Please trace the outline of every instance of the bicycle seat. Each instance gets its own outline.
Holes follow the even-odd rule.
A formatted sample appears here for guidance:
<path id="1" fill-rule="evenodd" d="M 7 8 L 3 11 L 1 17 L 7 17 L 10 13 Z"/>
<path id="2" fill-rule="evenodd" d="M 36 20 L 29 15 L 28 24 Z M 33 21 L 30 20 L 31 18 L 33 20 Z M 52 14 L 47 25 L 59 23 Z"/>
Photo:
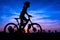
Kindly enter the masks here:
<path id="1" fill-rule="evenodd" d="M 21 19 L 19 18 L 13 18 L 17 20 L 17 19 Z"/>

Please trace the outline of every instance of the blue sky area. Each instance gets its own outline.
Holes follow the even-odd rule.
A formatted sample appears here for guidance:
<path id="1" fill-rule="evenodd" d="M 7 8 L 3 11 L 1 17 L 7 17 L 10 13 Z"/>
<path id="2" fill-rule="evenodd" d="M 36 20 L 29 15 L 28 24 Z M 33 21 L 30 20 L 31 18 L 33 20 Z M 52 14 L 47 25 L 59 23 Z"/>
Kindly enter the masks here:
<path id="1" fill-rule="evenodd" d="M 60 31 L 60 0 L 0 0 L 0 29 L 1 27 L 0 31 L 2 31 L 5 25 L 10 22 L 14 22 L 16 21 L 12 18 L 19 17 L 21 10 L 22 12 L 23 5 L 25 1 L 29 1 L 30 3 L 30 7 L 29 7 L 27 12 L 31 15 L 33 16 L 32 19 L 32 21 L 40 24 L 44 30 L 50 30 L 54 31 L 55 30 Z"/>

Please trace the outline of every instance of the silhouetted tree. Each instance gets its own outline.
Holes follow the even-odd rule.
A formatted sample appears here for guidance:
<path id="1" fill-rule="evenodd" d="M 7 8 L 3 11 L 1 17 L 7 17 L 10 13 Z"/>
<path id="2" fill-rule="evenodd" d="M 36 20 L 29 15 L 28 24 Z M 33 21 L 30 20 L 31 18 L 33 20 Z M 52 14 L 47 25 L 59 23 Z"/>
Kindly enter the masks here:
<path id="1" fill-rule="evenodd" d="M 46 31 L 44 30 L 41 31 L 44 33 L 46 33 Z"/>
<path id="2" fill-rule="evenodd" d="M 48 30 L 48 33 L 51 33 L 51 30 Z"/>
<path id="3" fill-rule="evenodd" d="M 9 33 L 13 33 L 14 31 L 14 30 L 10 25 L 8 28 Z"/>
<path id="4" fill-rule="evenodd" d="M 55 30 L 55 33 L 57 33 L 57 30 Z"/>
<path id="5" fill-rule="evenodd" d="M 35 32 L 36 30 L 37 29 L 33 27 L 33 31 Z"/>

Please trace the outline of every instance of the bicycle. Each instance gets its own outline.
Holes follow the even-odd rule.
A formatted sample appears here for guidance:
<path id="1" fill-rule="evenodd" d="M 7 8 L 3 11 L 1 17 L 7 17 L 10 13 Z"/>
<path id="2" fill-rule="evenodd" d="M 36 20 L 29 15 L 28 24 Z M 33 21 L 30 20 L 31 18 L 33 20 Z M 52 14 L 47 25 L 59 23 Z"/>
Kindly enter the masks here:
<path id="1" fill-rule="evenodd" d="M 33 23 L 30 19 L 30 17 L 28 17 L 29 19 L 28 23 L 30 20 L 30 24 L 28 24 L 28 30 L 27 28 L 29 34 L 30 33 L 42 32 L 42 30 L 41 26 L 37 23 Z M 10 25 L 13 29 L 15 27 L 17 30 L 18 31 L 20 23 L 19 23 L 18 19 L 20 20 L 20 18 L 15 18 L 14 18 L 17 22 L 17 24 L 13 23 L 9 23 L 5 25 L 4 30 L 4 32 L 9 32 L 7 31 L 9 26 Z M 30 32 L 31 31 L 33 32 Z"/>

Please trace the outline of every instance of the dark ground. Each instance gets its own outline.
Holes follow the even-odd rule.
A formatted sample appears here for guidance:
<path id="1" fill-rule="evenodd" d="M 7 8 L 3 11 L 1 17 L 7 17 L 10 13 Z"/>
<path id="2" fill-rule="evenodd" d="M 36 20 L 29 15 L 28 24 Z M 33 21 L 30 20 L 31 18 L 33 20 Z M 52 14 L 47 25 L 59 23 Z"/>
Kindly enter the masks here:
<path id="1" fill-rule="evenodd" d="M 60 33 L 34 33 L 28 34 L 16 33 L 9 33 L 11 34 L 8 33 L 0 32 L 0 39 L 3 40 L 1 39 L 7 40 L 5 39 L 10 40 L 8 39 L 13 40 L 11 39 L 17 40 L 21 40 L 19 39 L 24 40 L 22 39 L 27 40 L 33 40 L 31 39 L 35 40 L 34 39 L 38 40 L 36 39 L 41 40 L 42 39 L 47 40 L 54 39 L 52 40 L 58 39 L 56 40 L 60 39 Z"/>

